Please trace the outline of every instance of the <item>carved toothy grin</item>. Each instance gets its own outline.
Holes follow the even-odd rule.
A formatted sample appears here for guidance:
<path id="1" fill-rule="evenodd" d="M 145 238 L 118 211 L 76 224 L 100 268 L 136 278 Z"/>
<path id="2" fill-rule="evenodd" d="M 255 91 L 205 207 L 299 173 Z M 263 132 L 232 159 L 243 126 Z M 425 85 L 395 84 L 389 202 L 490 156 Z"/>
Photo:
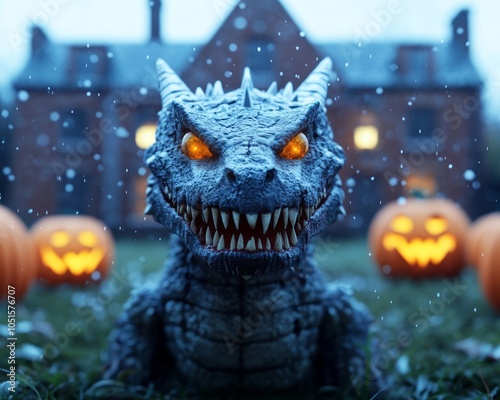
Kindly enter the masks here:
<path id="1" fill-rule="evenodd" d="M 297 237 L 305 227 L 308 220 L 324 202 L 329 195 L 325 188 L 315 204 L 311 206 L 285 207 L 279 207 L 268 213 L 243 213 L 233 210 L 225 210 L 215 206 L 191 206 L 183 202 L 176 202 L 168 188 L 162 187 L 162 193 L 165 200 L 184 220 L 192 232 L 198 236 L 200 243 L 214 251 L 245 251 L 249 252 L 270 251 L 281 251 L 289 249 L 297 244 Z"/>

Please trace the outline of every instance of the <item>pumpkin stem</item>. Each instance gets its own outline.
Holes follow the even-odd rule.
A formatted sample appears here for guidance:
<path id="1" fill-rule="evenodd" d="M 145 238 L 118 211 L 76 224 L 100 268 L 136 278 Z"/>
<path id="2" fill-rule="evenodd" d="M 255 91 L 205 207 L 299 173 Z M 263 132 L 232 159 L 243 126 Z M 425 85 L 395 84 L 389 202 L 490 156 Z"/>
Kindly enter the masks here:
<path id="1" fill-rule="evenodd" d="M 409 197 L 419 199 L 426 199 L 430 198 L 429 193 L 427 190 L 419 188 L 412 188 L 409 192 Z"/>

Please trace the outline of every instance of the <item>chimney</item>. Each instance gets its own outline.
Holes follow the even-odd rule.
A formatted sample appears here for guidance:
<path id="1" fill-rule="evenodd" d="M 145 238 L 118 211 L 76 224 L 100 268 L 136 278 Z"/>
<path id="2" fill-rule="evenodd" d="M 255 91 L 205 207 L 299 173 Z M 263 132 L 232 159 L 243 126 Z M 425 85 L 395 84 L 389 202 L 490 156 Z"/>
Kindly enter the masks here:
<path id="1" fill-rule="evenodd" d="M 452 21 L 452 46 L 457 57 L 460 58 L 465 58 L 469 56 L 469 12 L 467 9 L 463 9 L 458 13 Z"/>
<path id="2" fill-rule="evenodd" d="M 45 50 L 49 40 L 47 36 L 41 27 L 35 25 L 32 28 L 31 47 L 31 51 L 33 56 L 43 57 L 45 54 Z"/>
<path id="3" fill-rule="evenodd" d="M 160 16 L 161 4 L 161 0 L 148 0 L 151 11 L 151 39 L 150 37 L 151 42 L 161 42 L 160 33 Z"/>

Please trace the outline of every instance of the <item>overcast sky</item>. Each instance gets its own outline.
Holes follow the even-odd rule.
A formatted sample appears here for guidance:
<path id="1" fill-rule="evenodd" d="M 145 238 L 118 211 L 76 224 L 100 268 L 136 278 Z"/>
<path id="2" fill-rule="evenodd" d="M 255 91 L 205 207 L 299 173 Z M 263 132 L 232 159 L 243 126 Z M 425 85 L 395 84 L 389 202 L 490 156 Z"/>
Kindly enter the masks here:
<path id="1" fill-rule="evenodd" d="M 471 9 L 470 25 L 471 55 L 486 84 L 485 99 L 491 104 L 500 104 L 500 47 L 497 42 L 500 35 L 500 0 L 286 0 L 281 1 L 311 41 L 353 40 L 371 23 L 380 23 L 380 32 L 369 38 L 375 41 L 408 42 L 437 42 L 449 40 L 451 34 L 450 20 L 462 7 Z M 147 40 L 149 25 L 149 14 L 146 0 L 0 0 L 0 83 L 4 83 L 13 76 L 26 61 L 30 40 L 28 27 L 34 22 L 45 28 L 52 41 L 86 43 L 121 42 L 141 42 Z M 162 33 L 164 40 L 197 43 L 204 43 L 214 32 L 235 4 L 236 0 L 163 0 L 162 17 Z M 500 120 L 500 113 L 490 105 L 490 115 Z M 382 14 L 389 19 L 380 20 Z"/>

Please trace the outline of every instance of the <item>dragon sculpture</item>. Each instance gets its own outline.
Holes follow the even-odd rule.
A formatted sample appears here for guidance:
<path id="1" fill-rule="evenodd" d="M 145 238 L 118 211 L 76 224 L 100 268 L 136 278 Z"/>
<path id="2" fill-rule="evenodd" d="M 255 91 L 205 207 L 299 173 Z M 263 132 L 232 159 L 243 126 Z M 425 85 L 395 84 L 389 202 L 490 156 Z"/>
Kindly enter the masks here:
<path id="1" fill-rule="evenodd" d="M 155 142 L 146 152 L 145 160 L 152 173 L 148 182 L 146 211 L 172 233 L 170 256 L 157 288 L 135 292 L 128 302 L 111 335 L 106 377 L 124 380 L 130 384 L 147 385 L 151 383 L 163 388 L 176 384 L 204 393 L 234 394 L 302 393 L 326 385 L 352 390 L 352 379 L 364 376 L 368 363 L 368 329 L 371 319 L 366 309 L 335 283 L 327 287 L 315 264 L 310 240 L 343 213 L 341 183 L 337 174 L 344 162 L 343 150 L 333 139 L 333 133 L 327 120 L 325 104 L 332 63 L 327 57 L 294 92 L 290 82 L 280 92 L 274 82 L 266 92 L 254 88 L 249 70 L 245 69 L 240 89 L 224 93 L 221 82 L 210 83 L 205 92 L 199 87 L 194 94 L 163 60 L 157 62 L 162 102 Z M 376 377 L 368 382 L 372 392 L 377 389 L 380 381 Z"/>

